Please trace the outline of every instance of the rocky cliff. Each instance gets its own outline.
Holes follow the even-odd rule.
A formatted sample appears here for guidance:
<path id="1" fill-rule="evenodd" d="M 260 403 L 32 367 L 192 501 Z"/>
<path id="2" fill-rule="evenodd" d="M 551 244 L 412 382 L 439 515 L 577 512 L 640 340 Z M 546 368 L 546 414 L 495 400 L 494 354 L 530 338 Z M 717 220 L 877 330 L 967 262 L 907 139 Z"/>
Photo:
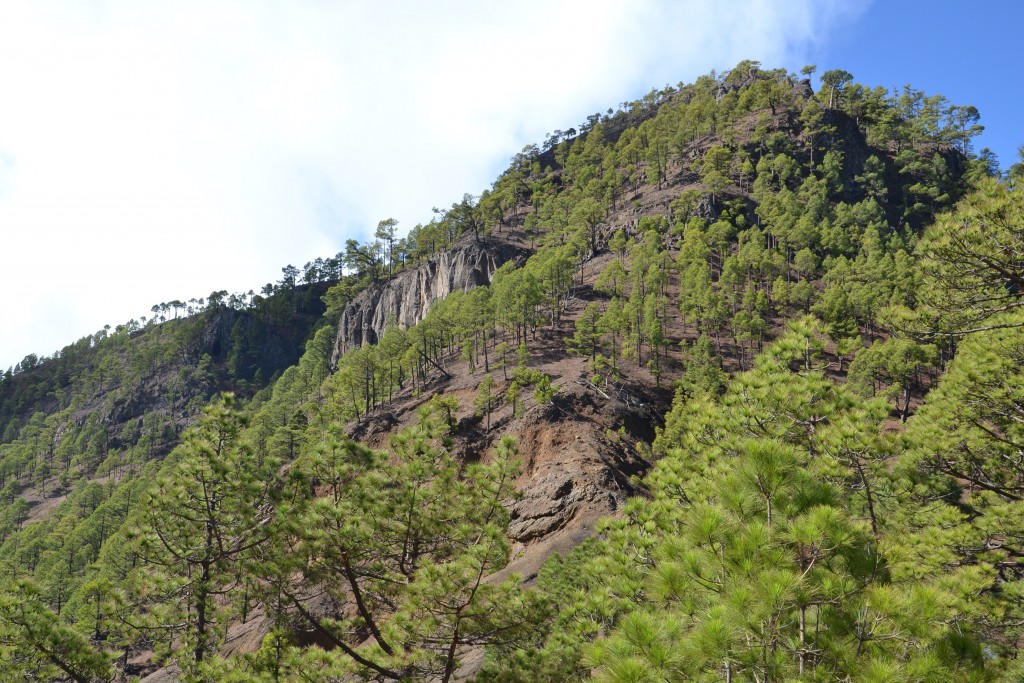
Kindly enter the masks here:
<path id="1" fill-rule="evenodd" d="M 530 252 L 522 246 L 494 238 L 485 238 L 478 243 L 468 236 L 449 249 L 429 258 L 418 266 L 405 269 L 389 279 L 370 286 L 353 299 L 343 311 L 339 323 L 332 364 L 346 351 L 366 343 L 375 344 L 389 324 L 395 324 L 408 328 L 423 319 L 433 302 L 446 297 L 454 291 L 466 291 L 476 286 L 489 284 L 494 272 L 506 261 L 524 262 Z"/>

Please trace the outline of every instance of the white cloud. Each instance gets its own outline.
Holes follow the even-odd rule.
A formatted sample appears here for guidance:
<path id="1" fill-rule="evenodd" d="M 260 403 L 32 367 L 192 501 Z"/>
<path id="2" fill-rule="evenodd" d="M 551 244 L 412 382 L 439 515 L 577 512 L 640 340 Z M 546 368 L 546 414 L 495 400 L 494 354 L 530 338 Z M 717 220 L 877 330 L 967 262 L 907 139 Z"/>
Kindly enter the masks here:
<path id="1" fill-rule="evenodd" d="M 96 329 L 145 313 L 157 301 L 203 296 L 214 289 L 247 290 L 279 277 L 279 267 L 339 251 L 346 237 L 366 238 L 379 219 L 393 215 L 404 229 L 430 218 L 430 209 L 483 190 L 512 154 L 556 128 L 566 128 L 655 86 L 684 81 L 748 57 L 794 69 L 862 3 L 751 0 L 723 3 L 711 0 L 523 2 L 516 5 L 459 1 L 424 3 L 288 2 L 220 0 L 162 3 L 140 0 L 42 3 L 0 0 L 0 229 L 2 237 L 0 366 L 7 367 L 29 352 L 48 353 Z"/>

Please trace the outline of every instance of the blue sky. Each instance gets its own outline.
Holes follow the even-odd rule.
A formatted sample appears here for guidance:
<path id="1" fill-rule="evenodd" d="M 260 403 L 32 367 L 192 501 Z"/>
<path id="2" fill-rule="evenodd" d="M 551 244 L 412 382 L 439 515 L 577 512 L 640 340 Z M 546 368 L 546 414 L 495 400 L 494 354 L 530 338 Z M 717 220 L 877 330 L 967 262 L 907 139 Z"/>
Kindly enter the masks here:
<path id="1" fill-rule="evenodd" d="M 480 193 L 521 147 L 649 90 L 729 68 L 745 57 L 797 72 L 804 64 L 846 69 L 868 85 L 912 86 L 978 107 L 987 129 L 982 139 L 1008 167 L 1020 142 L 1016 35 L 1022 16 L 1015 3 L 993 3 L 972 15 L 956 2 L 831 0 L 524 0 L 515 4 L 444 0 L 430 3 L 270 0 L 0 0 L 0 338 L 0 369 L 32 352 L 48 355 L 88 333 L 144 315 L 158 302 L 203 297 L 213 290 L 245 291 L 280 278 L 280 268 L 339 252 L 347 238 L 366 239 L 381 218 L 395 217 L 401 230 L 430 219 L 432 206 L 448 206 L 465 192 Z"/>

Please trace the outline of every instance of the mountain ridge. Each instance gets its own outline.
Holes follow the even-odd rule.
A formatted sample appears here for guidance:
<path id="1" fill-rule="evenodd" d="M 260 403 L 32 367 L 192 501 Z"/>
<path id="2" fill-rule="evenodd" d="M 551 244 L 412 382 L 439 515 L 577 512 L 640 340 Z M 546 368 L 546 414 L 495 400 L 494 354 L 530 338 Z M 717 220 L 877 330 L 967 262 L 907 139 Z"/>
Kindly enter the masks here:
<path id="1" fill-rule="evenodd" d="M 347 246 L 314 296 L 286 272 L 278 307 L 283 327 L 302 306 L 318 307 L 287 347 L 303 355 L 262 389 L 275 343 L 238 324 L 244 313 L 213 312 L 192 337 L 209 358 L 205 373 L 179 367 L 182 390 L 169 402 L 185 438 L 163 461 L 177 430 L 154 451 L 141 433 L 118 439 L 60 437 L 57 417 L 29 418 L 0 449 L 6 496 L 0 562 L 45 587 L 10 586 L 85 667 L 97 667 L 83 680 L 157 672 L 148 680 L 242 680 L 316 667 L 330 681 L 362 673 L 381 679 L 617 680 L 620 661 L 653 671 L 670 665 L 629 649 L 631 627 L 652 642 L 684 643 L 687 671 L 782 678 L 855 666 L 834 656 L 826 637 L 810 646 L 805 620 L 842 639 L 858 610 L 880 609 L 849 596 L 798 608 L 794 602 L 724 614 L 707 587 L 759 594 L 733 570 L 759 561 L 726 554 L 746 547 L 770 548 L 775 566 L 750 574 L 767 583 L 796 569 L 792 584 L 827 592 L 829 576 L 862 583 L 865 596 L 951 590 L 930 578 L 917 585 L 894 537 L 918 538 L 914 496 L 895 502 L 910 480 L 955 512 L 936 471 L 913 470 L 890 439 L 933 390 L 957 345 L 948 341 L 909 342 L 881 323 L 926 300 L 933 282 L 913 264 L 927 225 L 984 180 L 985 171 L 951 122 L 940 129 L 920 112 L 947 106 L 914 90 L 891 96 L 829 71 L 830 91 L 814 94 L 793 75 L 744 62 L 731 72 L 652 96 L 522 152 L 481 197 L 469 197 L 397 241 L 384 229 L 377 243 Z M 174 515 L 194 497 L 198 481 L 223 487 L 226 516 L 207 519 L 206 530 L 239 523 L 246 534 L 195 555 L 164 552 L 160 544 L 202 540 L 201 526 L 172 539 Z M 735 655 L 707 659 L 686 629 L 715 613 L 748 638 L 733 642 Z M 47 656 L 30 657 L 19 617 L 0 604 L 18 670 L 57 672 Z M 762 608 L 776 610 L 778 660 L 761 661 L 757 643 L 769 627 L 742 621 Z M 906 673 L 928 663 L 881 643 L 868 648 L 878 663 Z M 68 500 L 33 515 L 26 491 L 40 509 L 57 476 Z M 922 562 L 922 573 L 971 582 L 960 570 Z M 919 628 L 933 644 L 952 637 L 937 618 Z M 981 659 L 951 657 L 933 665 L 982 671 Z M 164 610 L 183 610 L 179 628 L 160 632 Z M 148 403 L 110 403 L 130 422 Z M 894 569 L 864 571 L 865 547 Z M 216 386 L 240 395 L 202 408 Z M 467 597 L 443 616 L 418 610 L 447 605 L 454 595 Z M 703 602 L 686 617 L 676 613 L 684 595 Z M 246 473 L 236 481 L 216 475 L 219 468 Z M 76 415 L 85 421 L 97 412 L 85 403 Z M 417 542 L 380 545 L 404 534 Z M 47 533 L 67 526 L 66 543 Z M 169 333 L 185 322 L 145 331 Z M 946 605 L 965 599 L 942 591 Z M 996 597 L 988 583 L 975 593 Z"/>

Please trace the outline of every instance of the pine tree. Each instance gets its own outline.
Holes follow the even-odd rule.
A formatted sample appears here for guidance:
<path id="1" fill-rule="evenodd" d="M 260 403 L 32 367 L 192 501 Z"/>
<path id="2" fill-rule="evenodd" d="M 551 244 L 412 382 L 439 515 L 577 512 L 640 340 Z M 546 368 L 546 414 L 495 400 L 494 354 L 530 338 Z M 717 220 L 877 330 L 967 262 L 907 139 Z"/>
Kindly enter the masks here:
<path id="1" fill-rule="evenodd" d="M 226 394 L 220 402 L 206 409 L 198 425 L 186 436 L 185 443 L 178 449 L 175 467 L 156 482 L 143 506 L 134 540 L 143 564 L 135 573 L 135 584 L 148 609 L 138 626 L 160 634 L 182 636 L 177 656 L 185 680 L 200 680 L 202 664 L 217 648 L 232 614 L 220 598 L 238 588 L 245 578 L 239 576 L 238 567 L 267 537 L 265 503 L 269 502 L 275 469 L 272 459 L 260 463 L 241 435 L 245 420 L 233 407 L 233 396 Z"/>
<path id="2" fill-rule="evenodd" d="M 493 391 L 496 384 L 491 375 L 486 375 L 478 386 L 478 394 L 474 402 L 474 406 L 477 415 L 485 417 L 486 421 L 485 432 L 490 433 L 490 416 L 494 409 L 498 398 Z"/>
<path id="3" fill-rule="evenodd" d="M 575 334 L 568 343 L 569 350 L 583 356 L 589 356 L 593 362 L 600 349 L 600 341 L 602 334 L 600 327 L 601 312 L 598 302 L 590 302 L 575 322 Z"/>
<path id="4" fill-rule="evenodd" d="M 944 214 L 925 233 L 918 247 L 922 284 L 917 294 L 921 306 L 913 314 L 903 308 L 887 314 L 894 325 L 918 336 L 928 336 L 936 331 L 959 335 L 974 330 L 983 331 L 992 327 L 984 321 L 991 315 L 1021 307 L 1020 293 L 1024 290 L 1024 277 L 1017 266 L 1024 257 L 1024 189 L 1009 187 L 991 178 L 979 182 L 977 191 L 965 198 L 952 213 Z"/>
<path id="5" fill-rule="evenodd" d="M 333 678 L 353 673 L 383 680 L 404 680 L 430 677 L 450 681 L 466 645 L 516 641 L 524 617 L 544 608 L 538 597 L 525 594 L 515 576 L 499 584 L 483 580 L 508 562 L 509 544 L 504 532 L 509 518 L 503 503 L 514 494 L 516 448 L 510 438 L 502 439 L 491 464 L 463 466 L 450 452 L 450 423 L 433 401 L 420 411 L 418 424 L 393 437 L 391 452 L 373 451 L 347 439 L 335 428 L 293 467 L 291 489 L 301 493 L 274 522 L 274 563 L 279 569 L 265 577 L 284 598 L 288 612 L 335 646 L 331 651 L 294 651 L 288 656 Z M 309 602 L 323 595 L 346 608 L 327 615 L 313 609 Z M 315 485 L 320 495 L 309 494 Z"/>
<path id="6" fill-rule="evenodd" d="M 79 632 L 64 621 L 46 605 L 37 586 L 28 581 L 19 581 L 8 586 L 0 595 L 0 676 L 7 681 L 73 681 L 77 683 L 104 683 L 113 680 L 114 674 L 109 656 L 98 650 Z"/>

